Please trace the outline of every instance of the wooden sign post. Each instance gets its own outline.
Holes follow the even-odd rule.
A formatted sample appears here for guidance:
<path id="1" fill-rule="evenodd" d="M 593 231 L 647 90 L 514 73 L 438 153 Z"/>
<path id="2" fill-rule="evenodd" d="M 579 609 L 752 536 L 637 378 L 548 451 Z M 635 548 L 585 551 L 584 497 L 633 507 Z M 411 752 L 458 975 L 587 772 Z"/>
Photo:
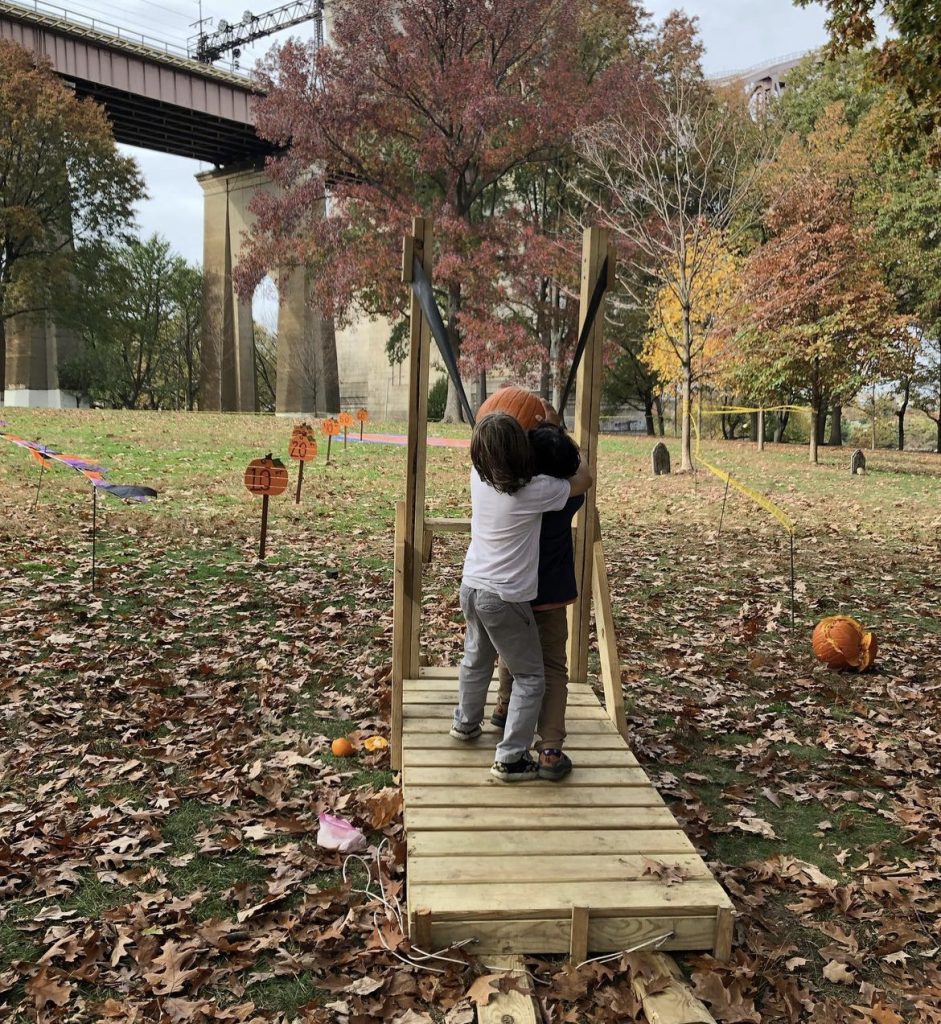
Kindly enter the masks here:
<path id="1" fill-rule="evenodd" d="M 308 423 L 301 423 L 294 428 L 289 448 L 289 456 L 298 461 L 299 465 L 295 499 L 295 505 L 300 503 L 305 462 L 314 460 L 317 454 L 317 444 L 315 432 L 313 425 Z"/>
<path id="2" fill-rule="evenodd" d="M 368 421 L 369 417 L 368 411 L 364 408 L 359 408 L 355 415 L 360 425 L 360 441 L 363 442 L 363 431 L 365 422 Z"/>
<path id="3" fill-rule="evenodd" d="M 328 443 L 326 459 L 326 464 L 330 466 L 330 454 L 332 437 L 338 435 L 340 430 L 340 426 L 337 420 L 332 418 L 328 418 L 322 422 L 322 430 L 324 434 L 328 439 Z"/>
<path id="4" fill-rule="evenodd" d="M 338 424 L 342 427 L 344 439 L 344 451 L 347 447 L 348 437 L 348 429 L 352 426 L 354 421 L 352 415 L 347 411 L 341 411 L 337 419 Z"/>
<path id="5" fill-rule="evenodd" d="M 269 500 L 269 496 L 282 494 L 288 485 L 288 472 L 281 459 L 274 459 L 270 452 L 262 459 L 253 460 L 246 469 L 244 477 L 245 486 L 253 494 L 263 496 L 259 560 L 265 560 Z"/>

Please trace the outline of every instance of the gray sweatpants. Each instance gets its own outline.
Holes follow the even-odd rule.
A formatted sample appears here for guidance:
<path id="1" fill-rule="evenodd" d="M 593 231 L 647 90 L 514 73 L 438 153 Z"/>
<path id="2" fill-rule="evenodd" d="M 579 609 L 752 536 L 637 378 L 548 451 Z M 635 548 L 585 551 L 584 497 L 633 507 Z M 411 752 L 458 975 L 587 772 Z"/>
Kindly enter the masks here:
<path id="1" fill-rule="evenodd" d="M 466 620 L 465 649 L 459 672 L 459 702 L 454 714 L 454 723 L 464 728 L 482 722 L 487 695 L 498 654 L 506 664 L 514 679 L 503 738 L 496 750 L 497 759 L 504 762 L 515 761 L 532 746 L 545 686 L 543 658 L 539 635 L 530 605 L 505 602 L 493 592 L 471 588 L 462 584 L 460 590 L 460 604 Z"/>

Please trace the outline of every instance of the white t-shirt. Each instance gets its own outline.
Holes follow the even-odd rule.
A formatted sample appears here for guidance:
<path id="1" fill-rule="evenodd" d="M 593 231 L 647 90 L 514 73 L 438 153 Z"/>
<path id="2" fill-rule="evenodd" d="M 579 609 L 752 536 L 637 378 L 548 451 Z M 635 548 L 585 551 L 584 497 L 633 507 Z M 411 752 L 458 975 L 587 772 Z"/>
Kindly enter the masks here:
<path id="1" fill-rule="evenodd" d="M 530 483 L 512 495 L 499 492 L 481 479 L 476 470 L 471 470 L 471 539 L 464 563 L 463 582 L 470 587 L 494 592 L 504 601 L 516 603 L 531 601 L 536 597 L 538 588 L 539 541 L 542 512 L 562 510 L 570 495 L 570 481 L 543 475 L 533 477 Z"/>

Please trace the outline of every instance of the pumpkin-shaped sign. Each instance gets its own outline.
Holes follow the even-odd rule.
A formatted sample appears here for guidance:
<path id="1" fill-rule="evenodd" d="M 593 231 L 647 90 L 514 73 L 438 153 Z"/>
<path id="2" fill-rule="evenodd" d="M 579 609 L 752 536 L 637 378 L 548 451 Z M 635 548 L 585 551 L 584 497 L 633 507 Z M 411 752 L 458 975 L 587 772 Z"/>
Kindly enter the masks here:
<path id="1" fill-rule="evenodd" d="M 482 403 L 477 412 L 478 420 L 490 413 L 499 412 L 507 413 L 517 419 L 525 431 L 532 429 L 545 419 L 545 408 L 540 397 L 532 392 L 519 386 L 510 385 L 498 389 Z"/>
<path id="2" fill-rule="evenodd" d="M 873 633 L 865 631 L 862 625 L 850 616 L 832 616 L 822 619 L 815 627 L 812 638 L 813 650 L 818 659 L 834 669 L 855 668 L 863 672 L 873 663 L 877 650 L 877 643 Z"/>
<path id="3" fill-rule="evenodd" d="M 289 457 L 302 462 L 311 461 L 317 456 L 317 442 L 314 427 L 309 424 L 303 423 L 294 428 L 289 446 Z"/>
<path id="4" fill-rule="evenodd" d="M 283 493 L 288 484 L 288 470 L 280 459 L 274 459 L 270 453 L 262 459 L 256 459 L 251 462 L 245 471 L 244 480 L 245 485 L 252 494 L 274 496 Z"/>
<path id="5" fill-rule="evenodd" d="M 337 421 L 341 428 L 347 429 L 352 426 L 354 421 L 352 415 L 347 411 L 343 411 L 338 414 Z"/>
<path id="6" fill-rule="evenodd" d="M 340 424 L 336 419 L 328 418 L 322 422 L 322 430 L 325 436 L 331 437 L 336 436 L 340 433 Z"/>
<path id="7" fill-rule="evenodd" d="M 365 423 L 369 418 L 368 411 L 364 408 L 359 408 L 355 415 L 356 419 L 361 423 Z"/>

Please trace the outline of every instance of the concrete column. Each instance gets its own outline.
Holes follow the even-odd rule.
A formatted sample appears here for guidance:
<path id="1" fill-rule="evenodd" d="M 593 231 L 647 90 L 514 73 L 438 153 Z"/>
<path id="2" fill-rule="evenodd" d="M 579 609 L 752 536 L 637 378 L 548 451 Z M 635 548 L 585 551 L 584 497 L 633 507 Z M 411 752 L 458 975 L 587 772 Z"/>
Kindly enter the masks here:
<path id="1" fill-rule="evenodd" d="M 4 405 L 8 407 L 76 407 L 77 401 L 74 395 L 59 388 L 58 373 L 59 364 L 76 355 L 80 347 L 80 340 L 76 332 L 56 324 L 46 311 L 11 317 L 5 324 L 5 347 L 6 351 Z"/>
<path id="2" fill-rule="evenodd" d="M 244 233 L 252 229 L 252 216 L 247 206 L 258 189 L 272 187 L 265 173 L 251 169 L 238 171 L 212 171 L 196 176 L 204 191 L 204 300 L 201 365 L 200 408 L 205 411 L 256 411 L 254 354 L 251 302 L 239 299 L 232 281 L 232 272 L 241 254 Z"/>
<path id="3" fill-rule="evenodd" d="M 280 273 L 278 277 L 279 298 L 276 412 L 282 415 L 325 415 L 339 412 L 340 400 L 336 353 L 336 339 L 332 321 L 322 316 L 310 303 L 310 278 L 301 268 L 289 273 Z"/>

